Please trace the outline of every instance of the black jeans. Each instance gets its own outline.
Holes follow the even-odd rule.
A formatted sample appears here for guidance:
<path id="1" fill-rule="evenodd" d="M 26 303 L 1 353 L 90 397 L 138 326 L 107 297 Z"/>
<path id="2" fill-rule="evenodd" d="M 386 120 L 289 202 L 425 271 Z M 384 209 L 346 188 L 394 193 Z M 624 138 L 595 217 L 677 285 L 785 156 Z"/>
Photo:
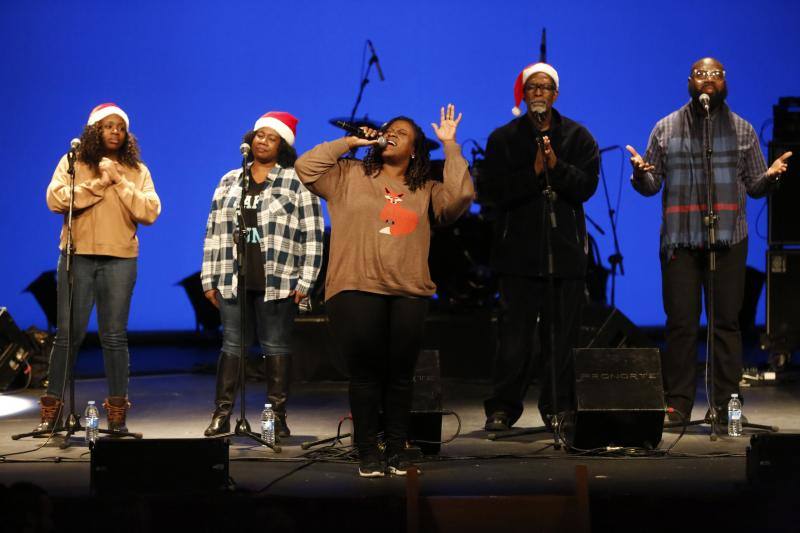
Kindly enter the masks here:
<path id="1" fill-rule="evenodd" d="M 534 371 L 538 370 L 542 385 L 538 406 L 543 419 L 548 415 L 572 409 L 574 405 L 574 370 L 572 349 L 576 346 L 579 338 L 582 306 L 585 299 L 585 280 L 555 279 L 553 300 L 555 336 L 555 351 L 557 406 L 553 409 L 549 348 L 549 328 L 551 321 L 547 279 L 538 277 L 504 275 L 499 278 L 501 296 L 498 320 L 498 348 L 494 363 L 492 396 L 484 402 L 486 416 L 501 410 L 507 414 L 511 424 L 516 423 L 523 411 L 523 401 Z M 533 340 L 538 318 L 540 327 L 538 331 L 542 349 L 538 365 L 534 365 Z"/>
<path id="2" fill-rule="evenodd" d="M 404 446 L 407 436 L 412 398 L 412 387 L 416 361 L 421 350 L 428 299 L 385 295 L 356 291 L 343 291 L 327 301 L 326 305 L 333 333 L 346 359 L 350 376 L 349 397 L 354 426 L 354 441 L 361 455 L 376 453 L 377 435 L 381 429 L 380 414 L 383 411 L 383 427 L 389 453 L 397 452 Z"/>
<path id="3" fill-rule="evenodd" d="M 693 406 L 696 390 L 697 368 L 697 347 L 702 300 L 701 292 L 706 293 L 708 256 L 703 250 L 681 249 L 661 254 L 663 304 L 667 316 L 666 331 L 666 349 L 662 357 L 662 370 L 667 404 L 679 410 L 689 416 Z M 743 299 L 747 250 L 747 239 L 730 247 L 717 252 L 716 273 L 714 280 L 714 308 L 715 324 L 714 347 L 715 352 L 714 405 L 724 408 L 732 393 L 738 393 L 742 367 L 742 344 L 738 318 Z"/>

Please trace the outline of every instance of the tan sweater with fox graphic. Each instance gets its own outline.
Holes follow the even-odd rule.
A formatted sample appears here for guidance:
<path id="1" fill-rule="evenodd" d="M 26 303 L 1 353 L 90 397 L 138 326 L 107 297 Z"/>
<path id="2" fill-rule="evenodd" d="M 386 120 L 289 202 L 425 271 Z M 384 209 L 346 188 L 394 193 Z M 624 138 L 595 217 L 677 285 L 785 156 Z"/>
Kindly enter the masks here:
<path id="1" fill-rule="evenodd" d="M 380 173 L 375 177 L 366 177 L 362 161 L 338 158 L 349 150 L 346 139 L 340 139 L 332 142 L 322 143 L 300 157 L 295 164 L 295 171 L 307 188 L 327 201 L 332 230 L 325 295 L 327 301 L 341 291 L 356 290 L 381 294 L 420 297 L 431 297 L 436 289 L 429 272 L 428 261 L 432 223 L 448 223 L 457 219 L 471 204 L 474 190 L 467 163 L 456 143 L 445 143 L 444 183 L 430 180 L 413 193 L 404 183 L 390 179 Z"/>
<path id="2" fill-rule="evenodd" d="M 73 209 L 73 243 L 77 255 L 103 255 L 124 258 L 138 257 L 139 248 L 137 234 L 138 223 L 151 225 L 161 213 L 161 203 L 156 193 L 150 173 L 146 166 L 140 163 L 136 169 L 124 166 L 121 172 L 123 180 L 116 184 L 104 184 L 99 173 L 84 163 L 75 162 L 75 199 Z M 46 198 L 48 207 L 53 212 L 66 215 L 69 208 L 71 188 L 66 154 L 58 164 L 47 190 Z M 67 229 L 65 215 L 59 247 L 62 251 L 66 248 Z"/>

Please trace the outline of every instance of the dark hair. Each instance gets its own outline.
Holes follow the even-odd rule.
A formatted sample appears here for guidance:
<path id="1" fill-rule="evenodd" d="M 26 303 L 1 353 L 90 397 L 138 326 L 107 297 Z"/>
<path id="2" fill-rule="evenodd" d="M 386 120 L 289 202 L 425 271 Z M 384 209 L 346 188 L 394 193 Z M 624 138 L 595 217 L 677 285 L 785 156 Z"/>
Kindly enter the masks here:
<path id="1" fill-rule="evenodd" d="M 297 153 L 294 147 L 288 144 L 285 139 L 281 136 L 277 157 L 277 163 L 284 168 L 293 168 L 296 160 L 297 160 Z M 256 134 L 256 130 L 252 130 L 244 134 L 243 141 L 252 147 L 252 143 Z M 247 162 L 254 161 L 254 157 L 251 151 L 248 155 Z"/>
<path id="2" fill-rule="evenodd" d="M 77 153 L 77 159 L 93 168 L 96 172 L 98 170 L 100 161 L 107 153 L 102 137 L 102 126 L 99 121 L 91 125 L 85 126 L 80 138 L 80 146 Z M 130 132 L 126 130 L 124 141 L 118 151 L 118 161 L 123 165 L 133 168 L 137 168 L 139 163 L 141 163 L 139 146 L 135 136 Z"/>
<path id="3" fill-rule="evenodd" d="M 411 159 L 405 175 L 405 183 L 412 192 L 420 188 L 430 179 L 430 157 L 425 135 L 421 128 L 410 118 L 403 116 L 394 117 L 382 126 L 381 131 L 385 131 L 395 122 L 402 120 L 411 124 L 414 134 L 414 152 L 415 156 Z M 375 177 L 379 173 L 384 162 L 382 156 L 382 150 L 372 146 L 363 160 L 365 175 Z"/>

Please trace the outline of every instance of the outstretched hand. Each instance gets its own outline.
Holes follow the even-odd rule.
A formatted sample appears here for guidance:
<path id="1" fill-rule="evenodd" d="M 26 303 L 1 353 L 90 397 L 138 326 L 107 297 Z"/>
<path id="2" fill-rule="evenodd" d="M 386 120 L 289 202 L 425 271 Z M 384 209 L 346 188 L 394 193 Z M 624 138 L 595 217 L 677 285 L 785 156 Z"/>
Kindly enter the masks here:
<path id="1" fill-rule="evenodd" d="M 440 111 L 440 123 L 437 127 L 436 123 L 431 123 L 437 137 L 442 143 L 455 141 L 456 130 L 462 118 L 462 114 L 460 112 L 456 118 L 455 115 L 455 108 L 453 104 L 448 104 L 446 108 L 442 107 Z"/>
<path id="2" fill-rule="evenodd" d="M 767 178 L 774 178 L 786 172 L 788 165 L 787 161 L 792 155 L 792 151 L 788 151 L 784 153 L 774 161 L 767 171 Z"/>
<path id="3" fill-rule="evenodd" d="M 633 168 L 634 175 L 638 177 L 645 173 L 650 172 L 655 169 L 655 166 L 645 161 L 639 153 L 630 145 L 626 145 L 626 149 L 631 155 L 630 161 Z"/>

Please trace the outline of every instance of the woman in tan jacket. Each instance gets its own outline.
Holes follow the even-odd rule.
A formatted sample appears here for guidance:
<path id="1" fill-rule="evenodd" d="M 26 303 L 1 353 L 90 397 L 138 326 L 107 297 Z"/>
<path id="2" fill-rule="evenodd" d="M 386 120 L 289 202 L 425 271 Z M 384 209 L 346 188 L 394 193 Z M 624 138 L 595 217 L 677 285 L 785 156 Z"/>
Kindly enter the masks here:
<path id="1" fill-rule="evenodd" d="M 74 166 L 74 192 L 72 238 L 74 257 L 72 263 L 72 351 L 67 345 L 69 322 L 68 279 L 66 270 L 67 246 L 67 218 L 72 192 L 68 156 L 63 156 L 47 189 L 47 205 L 51 211 L 65 216 L 61 234 L 57 281 L 58 301 L 57 333 L 50 359 L 48 390 L 41 398 L 41 422 L 36 430 L 48 432 L 60 425 L 66 379 L 85 335 L 90 314 L 96 302 L 98 327 L 110 393 L 103 404 L 108 414 L 108 429 L 113 432 L 125 432 L 128 400 L 129 355 L 127 341 L 127 325 L 132 293 L 136 278 L 138 249 L 137 226 L 152 224 L 160 214 L 161 206 L 149 170 L 141 161 L 136 139 L 129 131 L 129 120 L 125 112 L 113 103 L 105 103 L 93 109 L 81 137 Z"/>
<path id="2" fill-rule="evenodd" d="M 346 358 L 350 375 L 350 403 L 354 426 L 354 441 L 359 453 L 361 477 L 380 477 L 387 473 L 405 475 L 409 457 L 405 447 L 411 408 L 411 386 L 417 357 L 421 347 L 428 300 L 436 290 L 428 269 L 431 224 L 453 222 L 469 207 L 474 191 L 467 164 L 454 137 L 462 115 L 456 117 L 453 105 L 441 109 L 440 125 L 432 124 L 446 155 L 443 182 L 431 180 L 428 151 L 423 131 L 410 118 L 398 117 L 391 120 L 381 129 L 386 144 L 381 148 L 377 140 L 349 137 L 319 145 L 299 158 L 295 166 L 297 174 L 310 190 L 327 201 L 332 231 L 325 292 L 327 310 L 332 328 Z M 371 146 L 363 161 L 338 158 L 356 146 Z M 377 437 L 382 428 L 386 443 L 386 454 L 381 453 Z M 376 138 L 378 131 L 366 130 L 366 137 Z"/>

